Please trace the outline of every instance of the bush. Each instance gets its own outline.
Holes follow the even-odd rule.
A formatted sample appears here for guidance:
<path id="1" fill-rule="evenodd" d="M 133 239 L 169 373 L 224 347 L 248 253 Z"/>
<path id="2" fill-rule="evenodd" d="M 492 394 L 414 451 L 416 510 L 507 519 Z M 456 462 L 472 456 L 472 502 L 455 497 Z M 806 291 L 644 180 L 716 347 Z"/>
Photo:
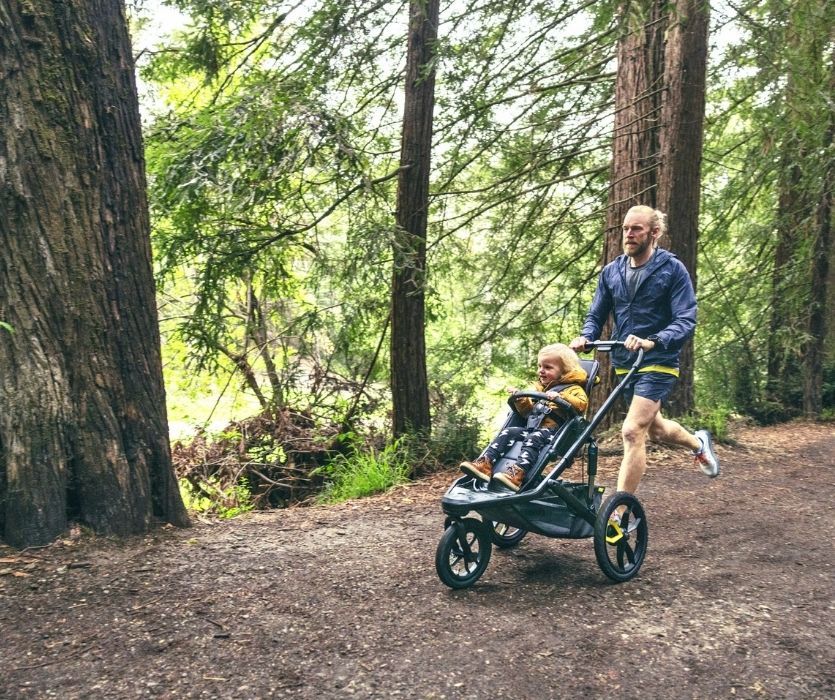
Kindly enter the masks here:
<path id="1" fill-rule="evenodd" d="M 252 510 L 254 506 L 252 500 L 251 493 L 245 478 L 237 483 L 226 487 L 221 486 L 219 480 L 213 476 L 195 484 L 184 478 L 178 480 L 180 492 L 187 510 L 194 513 L 209 514 L 225 519 L 229 519 Z"/>
<path id="2" fill-rule="evenodd" d="M 445 468 L 451 464 L 457 464 L 464 459 L 470 459 L 473 455 L 481 453 L 481 428 L 475 416 L 470 413 L 460 411 L 456 412 L 448 412 L 436 417 L 432 433 L 427 445 L 429 455 L 434 462 L 436 468 Z"/>
<path id="3" fill-rule="evenodd" d="M 699 427 L 708 429 L 715 439 L 720 442 L 727 442 L 729 438 L 729 419 L 731 418 L 732 412 L 730 408 L 721 405 L 710 408 L 699 408 L 691 415 L 690 422 Z"/>
<path id="4" fill-rule="evenodd" d="M 325 476 L 326 482 L 324 491 L 317 500 L 333 503 L 366 496 L 381 492 L 408 480 L 413 455 L 406 442 L 401 439 L 388 444 L 380 451 L 371 446 L 365 453 L 353 445 L 346 454 L 337 454 L 330 463 L 315 471 Z"/>

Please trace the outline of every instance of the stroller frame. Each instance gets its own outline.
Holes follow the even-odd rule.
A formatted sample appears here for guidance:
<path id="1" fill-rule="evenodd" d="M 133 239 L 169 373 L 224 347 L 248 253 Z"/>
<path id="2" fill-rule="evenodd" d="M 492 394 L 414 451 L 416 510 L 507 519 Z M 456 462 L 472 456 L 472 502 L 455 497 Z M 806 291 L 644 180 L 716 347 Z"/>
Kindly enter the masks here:
<path id="1" fill-rule="evenodd" d="M 528 532 L 550 537 L 571 539 L 593 537 L 598 564 L 605 574 L 617 582 L 627 581 L 636 575 L 644 559 L 648 538 L 647 520 L 642 506 L 634 495 L 624 492 L 615 493 L 601 506 L 603 487 L 594 483 L 597 470 L 597 444 L 593 433 L 623 391 L 626 383 L 639 369 L 644 353 L 640 349 L 629 370 L 591 419 L 587 420 L 562 398 L 549 399 L 541 392 L 517 392 L 513 398 L 528 396 L 537 401 L 556 403 L 571 416 L 555 432 L 530 469 L 519 491 L 515 493 L 492 482 L 485 484 L 469 475 L 458 478 L 449 488 L 440 501 L 446 516 L 443 535 L 436 551 L 436 570 L 443 583 L 453 588 L 465 588 L 475 583 L 487 567 L 493 543 L 502 548 L 516 546 Z M 558 478 L 587 447 L 587 482 L 570 482 Z M 599 366 L 597 361 L 582 360 L 588 374 L 587 393 L 593 386 Z M 598 341 L 587 346 L 601 352 L 610 352 L 621 341 Z M 521 445 L 517 443 L 494 467 L 501 467 L 504 462 L 514 461 Z M 544 466 L 553 460 L 557 460 L 537 485 L 537 479 Z M 620 523 L 610 518 L 617 509 L 620 516 Z M 512 424 L 516 415 L 512 412 L 504 426 Z M 472 511 L 481 518 L 466 517 Z"/>

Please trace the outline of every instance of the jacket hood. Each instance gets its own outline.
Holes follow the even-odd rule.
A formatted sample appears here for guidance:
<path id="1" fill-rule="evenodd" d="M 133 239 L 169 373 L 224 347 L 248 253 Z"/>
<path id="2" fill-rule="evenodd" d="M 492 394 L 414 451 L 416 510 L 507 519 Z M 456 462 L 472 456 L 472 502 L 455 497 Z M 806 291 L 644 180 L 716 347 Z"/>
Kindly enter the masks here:
<path id="1" fill-rule="evenodd" d="M 581 368 L 577 368 L 579 369 L 571 370 L 552 382 L 545 386 L 540 383 L 543 392 L 554 386 L 566 384 L 585 384 L 588 376 L 586 371 Z"/>

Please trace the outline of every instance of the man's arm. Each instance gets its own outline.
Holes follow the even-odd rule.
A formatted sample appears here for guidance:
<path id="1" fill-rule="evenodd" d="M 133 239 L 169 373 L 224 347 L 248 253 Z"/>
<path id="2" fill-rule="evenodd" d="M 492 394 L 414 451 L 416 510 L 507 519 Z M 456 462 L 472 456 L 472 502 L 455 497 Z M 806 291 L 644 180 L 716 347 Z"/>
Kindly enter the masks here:
<path id="1" fill-rule="evenodd" d="M 697 301 L 690 277 L 683 264 L 679 264 L 670 292 L 670 304 L 672 320 L 666 327 L 660 330 L 651 337 L 655 344 L 665 349 L 678 349 L 694 334 L 697 316 Z"/>

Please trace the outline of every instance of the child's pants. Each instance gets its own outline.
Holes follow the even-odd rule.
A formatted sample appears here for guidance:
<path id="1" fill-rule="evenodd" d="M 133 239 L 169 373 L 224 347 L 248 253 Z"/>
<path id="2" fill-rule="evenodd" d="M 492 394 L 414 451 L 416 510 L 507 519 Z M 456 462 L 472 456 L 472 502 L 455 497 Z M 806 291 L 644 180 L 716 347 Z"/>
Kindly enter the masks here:
<path id="1" fill-rule="evenodd" d="M 532 430 L 522 427 L 511 427 L 503 430 L 498 434 L 487 448 L 484 453 L 495 464 L 517 441 L 523 438 L 524 442 L 517 461 L 518 466 L 527 472 L 538 457 L 540 452 L 548 440 L 553 436 L 555 428 L 549 429 L 540 428 Z"/>

